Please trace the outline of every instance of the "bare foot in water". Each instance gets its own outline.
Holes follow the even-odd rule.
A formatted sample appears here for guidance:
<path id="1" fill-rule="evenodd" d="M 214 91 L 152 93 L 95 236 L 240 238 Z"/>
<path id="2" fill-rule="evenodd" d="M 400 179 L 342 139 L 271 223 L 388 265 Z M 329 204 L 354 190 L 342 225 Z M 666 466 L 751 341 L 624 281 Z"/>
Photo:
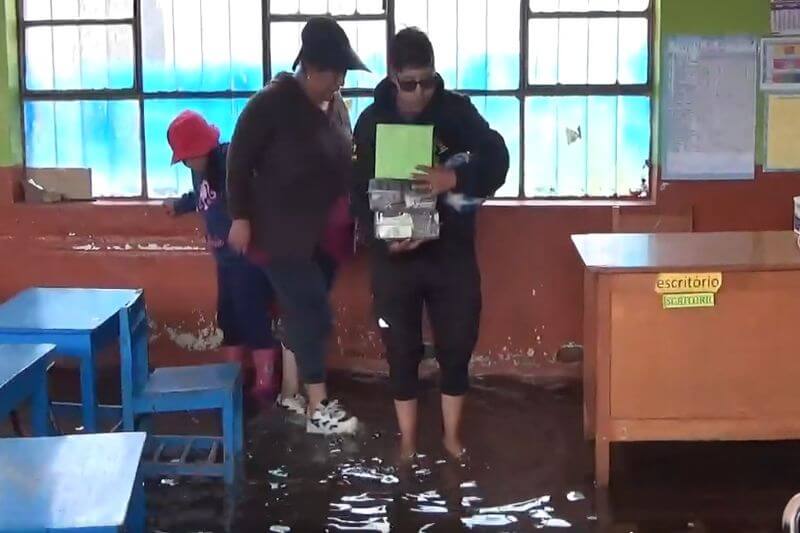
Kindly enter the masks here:
<path id="1" fill-rule="evenodd" d="M 401 463 L 405 464 L 409 464 L 415 460 L 416 456 L 416 445 L 412 443 L 401 442 L 399 451 L 400 455 L 399 459 Z"/>
<path id="2" fill-rule="evenodd" d="M 455 460 L 459 461 L 466 456 L 466 450 L 463 446 L 460 440 L 445 437 L 443 440 L 443 445 L 449 457 Z"/>

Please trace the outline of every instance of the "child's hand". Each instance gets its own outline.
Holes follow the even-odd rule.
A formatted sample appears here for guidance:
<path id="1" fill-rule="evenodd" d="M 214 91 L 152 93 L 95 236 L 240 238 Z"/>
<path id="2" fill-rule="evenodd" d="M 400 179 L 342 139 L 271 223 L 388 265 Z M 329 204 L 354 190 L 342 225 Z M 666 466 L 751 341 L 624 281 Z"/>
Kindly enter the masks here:
<path id="1" fill-rule="evenodd" d="M 162 204 L 168 216 L 176 216 L 176 212 L 175 208 L 176 200 L 174 199 L 167 199 Z"/>
<path id="2" fill-rule="evenodd" d="M 230 248 L 241 255 L 245 254 L 250 243 L 251 234 L 249 221 L 244 219 L 234 219 L 229 232 L 228 241 Z"/>

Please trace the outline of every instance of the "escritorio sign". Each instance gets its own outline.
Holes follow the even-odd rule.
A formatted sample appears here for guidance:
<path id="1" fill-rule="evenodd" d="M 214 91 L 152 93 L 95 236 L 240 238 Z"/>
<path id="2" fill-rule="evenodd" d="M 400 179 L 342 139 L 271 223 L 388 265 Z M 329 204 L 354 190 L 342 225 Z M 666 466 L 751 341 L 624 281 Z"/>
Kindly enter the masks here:
<path id="1" fill-rule="evenodd" d="M 680 294 L 695 293 L 714 294 L 718 292 L 722 286 L 722 273 L 719 272 L 715 273 L 662 273 L 657 276 L 655 284 L 655 292 L 659 294 Z"/>

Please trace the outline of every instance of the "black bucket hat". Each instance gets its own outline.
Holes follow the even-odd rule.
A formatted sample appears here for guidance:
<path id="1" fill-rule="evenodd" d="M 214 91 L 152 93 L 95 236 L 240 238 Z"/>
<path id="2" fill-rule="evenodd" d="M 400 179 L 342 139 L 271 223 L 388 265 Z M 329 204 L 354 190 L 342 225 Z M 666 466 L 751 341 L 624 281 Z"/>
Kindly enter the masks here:
<path id="1" fill-rule="evenodd" d="M 308 21 L 301 34 L 302 42 L 301 49 L 293 65 L 294 70 L 302 59 L 323 70 L 334 70 L 343 72 L 349 70 L 355 70 L 370 71 L 352 48 L 345 32 L 334 19 L 327 17 L 314 17 Z"/>

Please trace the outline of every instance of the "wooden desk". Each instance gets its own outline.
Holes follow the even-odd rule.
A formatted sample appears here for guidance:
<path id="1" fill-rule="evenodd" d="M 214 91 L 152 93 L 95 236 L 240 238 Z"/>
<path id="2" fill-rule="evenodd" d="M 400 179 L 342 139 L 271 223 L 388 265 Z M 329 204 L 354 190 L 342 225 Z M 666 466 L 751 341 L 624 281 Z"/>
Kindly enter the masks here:
<path id="1" fill-rule="evenodd" d="M 596 481 L 602 487 L 609 483 L 610 442 L 640 441 L 767 440 L 800 439 L 800 347 L 797 324 L 800 319 L 800 250 L 793 232 L 726 233 L 612 234 L 572 236 L 574 243 L 586 267 L 584 281 L 584 427 L 586 436 L 595 439 Z M 658 274 L 675 272 L 722 273 L 722 283 L 713 308 L 665 309 L 655 287 Z"/>

